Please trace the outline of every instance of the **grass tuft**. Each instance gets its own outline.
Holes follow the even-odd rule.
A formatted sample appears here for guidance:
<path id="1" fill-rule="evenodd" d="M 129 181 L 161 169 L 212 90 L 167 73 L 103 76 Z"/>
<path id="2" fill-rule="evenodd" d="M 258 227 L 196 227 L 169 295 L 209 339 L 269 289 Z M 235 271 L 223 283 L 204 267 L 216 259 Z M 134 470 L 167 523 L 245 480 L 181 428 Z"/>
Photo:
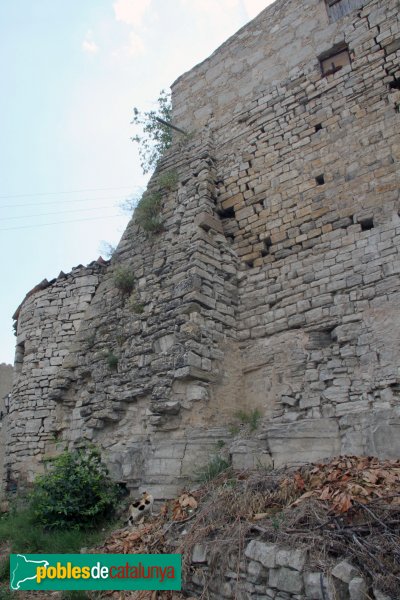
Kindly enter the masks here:
<path id="1" fill-rule="evenodd" d="M 250 412 L 242 410 L 237 411 L 234 416 L 244 425 L 248 425 L 251 431 L 255 431 L 259 427 L 262 416 L 260 409 L 255 409 Z"/>
<path id="2" fill-rule="evenodd" d="M 206 465 L 199 470 L 196 478 L 198 482 L 206 483 L 214 479 L 219 475 L 228 469 L 231 465 L 226 460 L 218 456 L 214 456 L 207 465 Z"/>
<path id="3" fill-rule="evenodd" d="M 134 288 L 135 278 L 133 274 L 129 268 L 124 266 L 120 266 L 115 269 L 114 274 L 114 278 L 113 276 L 115 286 L 122 292 L 126 294 L 131 293 Z"/>
<path id="4" fill-rule="evenodd" d="M 148 192 L 143 195 L 136 208 L 135 213 L 135 217 L 136 221 L 146 232 L 155 234 L 161 232 L 163 229 L 162 219 L 160 214 L 162 205 L 162 198 L 161 193 L 150 193 Z"/>

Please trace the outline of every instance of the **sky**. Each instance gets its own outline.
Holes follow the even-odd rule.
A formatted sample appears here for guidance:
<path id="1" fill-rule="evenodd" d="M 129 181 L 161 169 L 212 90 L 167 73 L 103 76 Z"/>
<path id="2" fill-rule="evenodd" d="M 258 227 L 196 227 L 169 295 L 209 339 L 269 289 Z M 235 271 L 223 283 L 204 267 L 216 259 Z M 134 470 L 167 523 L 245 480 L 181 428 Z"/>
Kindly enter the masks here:
<path id="1" fill-rule="evenodd" d="M 102 241 L 116 246 L 130 217 L 119 206 L 126 198 L 137 197 L 146 186 L 147 178 L 142 174 L 137 149 L 130 138 L 135 132 L 131 123 L 133 106 L 145 111 L 156 107 L 156 100 L 161 89 L 168 89 L 177 77 L 203 60 L 231 35 L 268 5 L 272 0 L 0 0 L 0 64 L 1 84 L 0 105 L 0 362 L 13 363 L 15 340 L 12 329 L 12 315 L 28 291 L 45 278 L 49 280 L 79 264 L 87 264 L 102 254 Z"/>

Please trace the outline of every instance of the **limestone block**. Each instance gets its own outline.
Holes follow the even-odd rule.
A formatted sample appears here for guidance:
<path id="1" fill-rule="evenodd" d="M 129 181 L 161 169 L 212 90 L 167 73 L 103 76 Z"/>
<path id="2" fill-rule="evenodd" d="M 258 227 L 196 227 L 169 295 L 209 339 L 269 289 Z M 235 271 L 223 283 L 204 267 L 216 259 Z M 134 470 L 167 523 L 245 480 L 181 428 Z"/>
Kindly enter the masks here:
<path id="1" fill-rule="evenodd" d="M 355 567 L 345 560 L 343 560 L 335 566 L 332 570 L 332 575 L 343 582 L 348 583 L 354 578 L 360 575 Z"/>
<path id="2" fill-rule="evenodd" d="M 350 600 L 365 600 L 368 596 L 368 587 L 364 579 L 360 577 L 352 578 L 349 584 L 349 588 Z"/>
<path id="3" fill-rule="evenodd" d="M 184 367 L 174 370 L 174 379 L 197 379 L 202 381 L 211 382 L 216 381 L 217 377 L 214 373 L 193 367 L 193 366 Z"/>
<path id="4" fill-rule="evenodd" d="M 26 433 L 28 433 L 37 434 L 42 426 L 42 420 L 40 419 L 33 419 L 26 422 L 25 429 Z"/>
<path id="5" fill-rule="evenodd" d="M 266 450 L 265 443 L 252 439 L 239 439 L 231 444 L 229 451 L 231 456 L 232 464 L 233 468 L 238 470 L 253 469 L 272 466 L 272 459 L 270 455 Z"/>
<path id="6" fill-rule="evenodd" d="M 223 229 L 221 221 L 218 220 L 214 217 L 208 213 L 203 212 L 196 216 L 195 221 L 195 225 L 207 231 L 211 229 L 219 233 L 223 233 Z"/>
<path id="7" fill-rule="evenodd" d="M 330 402 L 343 403 L 347 402 L 349 399 L 349 391 L 348 387 L 344 386 L 334 386 L 334 385 L 327 388 L 323 393 L 323 397 Z"/>
<path id="8" fill-rule="evenodd" d="M 165 402 L 156 402 L 152 403 L 151 407 L 154 413 L 160 414 L 165 415 L 163 414 L 170 415 L 176 415 L 180 413 L 181 407 L 181 403 L 178 401 L 169 401 Z"/>
<path id="9" fill-rule="evenodd" d="M 257 561 L 267 568 L 275 568 L 276 562 L 277 546 L 274 544 L 270 544 L 266 543 L 256 540 L 251 540 L 247 546 L 245 550 L 245 556 L 253 561 Z"/>
<path id="10" fill-rule="evenodd" d="M 285 592 L 288 592 L 296 594 L 300 594 L 303 590 L 303 578 L 301 573 L 290 569 L 285 567 L 270 570 L 269 579 L 269 586 Z"/>
<path id="11" fill-rule="evenodd" d="M 304 574 L 305 592 L 306 598 L 310 600 L 333 600 L 335 597 L 334 593 L 325 575 L 320 572 L 313 572 Z"/>
<path id="12" fill-rule="evenodd" d="M 204 401 L 208 400 L 209 396 L 209 393 L 206 387 L 193 384 L 194 385 L 190 385 L 187 387 L 186 396 L 187 400 L 192 401 Z"/>
<path id="13" fill-rule="evenodd" d="M 307 558 L 307 551 L 303 549 L 296 549 L 294 550 L 278 550 L 276 558 L 276 564 L 280 566 L 286 566 L 298 571 L 302 571 Z"/>
<path id="14" fill-rule="evenodd" d="M 340 445 L 339 430 L 337 422 L 332 419 L 315 419 L 313 420 L 305 420 L 292 423 L 272 425 L 267 426 L 262 434 L 268 441 L 270 450 L 276 467 L 288 464 L 317 461 L 322 459 L 340 454 Z"/>
<path id="15" fill-rule="evenodd" d="M 169 334 L 161 337 L 156 340 L 153 345 L 155 354 L 156 353 L 161 353 L 166 354 L 171 348 L 174 345 L 175 341 L 175 337 L 173 334 Z"/>
<path id="16" fill-rule="evenodd" d="M 166 458 L 161 459 L 149 459 L 147 462 L 146 474 L 149 476 L 152 475 L 163 475 L 167 473 L 170 475 L 180 475 L 181 469 L 181 459 Z"/>
<path id="17" fill-rule="evenodd" d="M 199 544 L 195 544 L 193 548 L 192 555 L 192 562 L 195 563 L 206 563 L 207 561 L 207 548 L 205 545 Z"/>
<path id="18" fill-rule="evenodd" d="M 247 567 L 248 579 L 251 582 L 255 584 L 259 584 L 266 578 L 267 572 L 265 568 L 259 562 L 250 560 Z"/>

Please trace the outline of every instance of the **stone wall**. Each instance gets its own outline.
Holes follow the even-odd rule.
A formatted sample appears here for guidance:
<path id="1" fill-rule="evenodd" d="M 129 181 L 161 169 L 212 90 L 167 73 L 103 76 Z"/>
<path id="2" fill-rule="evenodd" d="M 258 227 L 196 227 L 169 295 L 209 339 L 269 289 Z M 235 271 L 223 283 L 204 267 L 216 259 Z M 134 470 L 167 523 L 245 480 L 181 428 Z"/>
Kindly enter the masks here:
<path id="1" fill-rule="evenodd" d="M 45 280 L 29 293 L 23 303 L 14 316 L 17 320 L 17 340 L 15 360 L 15 373 L 13 389 L 9 407 L 5 472 L 6 487 L 14 490 L 16 483 L 15 478 L 30 482 L 41 467 L 41 460 L 55 450 L 58 435 L 57 406 L 53 398 L 49 398 L 49 390 L 59 378 L 66 358 L 73 344 L 79 340 L 78 333 L 82 319 L 100 281 L 104 265 L 96 262 L 86 267 L 79 265 L 67 275 L 61 272 L 58 278 L 50 282 Z"/>
<path id="2" fill-rule="evenodd" d="M 390 598 L 377 589 L 369 589 L 369 585 L 358 569 L 347 559 L 332 561 L 328 572 L 319 570 L 310 557 L 308 549 L 304 547 L 290 548 L 254 539 L 247 543 L 242 559 L 238 562 L 238 556 L 233 556 L 229 559 L 230 565 L 222 574 L 219 570 L 210 572 L 211 545 L 198 544 L 194 547 L 189 575 L 184 585 L 185 590 L 200 598 L 204 594 L 211 600 L 236 598 L 243 600 L 362 600 L 368 598 L 372 600 L 390 600 Z"/>
<path id="3" fill-rule="evenodd" d="M 271 453 L 276 466 L 294 460 L 318 459 L 329 454 L 352 453 L 398 456 L 399 408 L 399 230 L 399 52 L 400 44 L 398 4 L 394 1 L 364 2 L 340 19 L 329 18 L 326 4 L 318 0 L 298 2 L 277 1 L 226 43 L 208 59 L 174 84 L 176 122 L 185 127 L 208 126 L 214 135 L 218 173 L 216 213 L 220 215 L 224 231 L 240 261 L 239 285 L 238 336 L 242 370 L 240 395 L 245 406 L 262 406 L 266 416 L 258 450 Z M 326 57 L 331 49 L 348 46 L 351 64 L 326 77 L 322 75 L 319 57 Z M 186 99 L 195 96 L 197 112 Z"/>
<path id="4" fill-rule="evenodd" d="M 0 367 L 0 473 L 3 473 L 4 465 L 4 460 L 6 441 L 7 418 L 9 403 L 9 394 L 11 393 L 13 380 L 13 366 L 1 362 Z M 0 486 L 0 497 L 4 490 Z"/>
<path id="5" fill-rule="evenodd" d="M 148 236 L 133 217 L 109 266 L 92 265 L 59 279 L 25 299 L 18 314 L 17 376 L 13 392 L 8 463 L 12 478 L 31 481 L 44 456 L 56 451 L 58 441 L 71 446 L 91 440 L 102 447 L 114 478 L 130 488 L 149 487 L 158 498 L 173 495 L 223 443 L 237 468 L 300 462 L 346 453 L 398 457 L 400 452 L 399 219 L 400 104 L 399 77 L 400 34 L 398 0 L 340 1 L 333 12 L 322 0 L 278 0 L 229 40 L 206 61 L 181 77 L 173 86 L 174 123 L 193 132 L 189 139 L 178 136 L 151 180 L 148 192 L 162 194 L 164 232 Z M 130 297 L 117 288 L 113 274 L 121 266 L 135 276 L 135 290 Z M 349 64 L 322 74 L 320 61 L 329 60 L 329 50 L 347 53 Z M 235 413 L 250 417 L 258 410 L 262 417 L 254 433 L 244 427 L 234 436 Z M 170 189 L 161 182 L 172 172 L 179 182 Z"/>

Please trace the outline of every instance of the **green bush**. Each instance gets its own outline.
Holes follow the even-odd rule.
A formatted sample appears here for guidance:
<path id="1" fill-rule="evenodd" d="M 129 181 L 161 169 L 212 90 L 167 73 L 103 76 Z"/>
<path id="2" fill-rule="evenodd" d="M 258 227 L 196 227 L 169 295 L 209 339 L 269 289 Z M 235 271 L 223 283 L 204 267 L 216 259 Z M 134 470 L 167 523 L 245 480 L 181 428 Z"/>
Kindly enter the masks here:
<path id="1" fill-rule="evenodd" d="M 112 512 L 118 497 L 117 486 L 110 480 L 106 466 L 102 463 L 99 451 L 94 448 L 85 448 L 71 452 L 66 451 L 57 457 L 50 460 L 51 470 L 47 473 L 36 478 L 31 499 L 31 506 L 36 519 L 45 526 L 58 528 L 73 527 L 78 528 L 95 524 Z"/>
<path id="2" fill-rule="evenodd" d="M 135 210 L 135 218 L 137 223 L 148 233 L 160 233 L 163 229 L 162 220 L 160 215 L 162 204 L 162 197 L 160 193 L 145 193 L 139 201 Z"/>
<path id="3" fill-rule="evenodd" d="M 124 293 L 130 294 L 134 287 L 135 282 L 135 278 L 133 274 L 129 268 L 124 266 L 120 266 L 115 269 L 114 274 L 114 283 L 117 288 Z"/>

